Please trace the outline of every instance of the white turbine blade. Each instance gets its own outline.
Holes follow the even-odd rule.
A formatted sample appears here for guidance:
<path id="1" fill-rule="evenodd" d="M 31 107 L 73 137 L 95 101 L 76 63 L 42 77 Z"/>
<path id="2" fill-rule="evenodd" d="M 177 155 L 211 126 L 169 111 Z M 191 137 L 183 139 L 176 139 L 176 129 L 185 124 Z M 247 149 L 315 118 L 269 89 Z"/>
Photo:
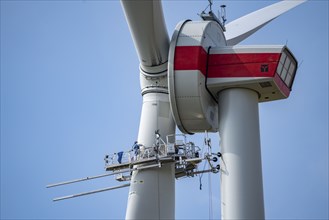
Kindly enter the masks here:
<path id="1" fill-rule="evenodd" d="M 152 67 L 161 65 L 166 63 L 168 58 L 169 42 L 169 37 L 167 31 L 163 14 L 162 5 L 160 0 L 121 0 L 121 2 L 130 30 L 141 65 L 142 69 L 148 73 L 148 67 Z"/>
<path id="2" fill-rule="evenodd" d="M 307 0 L 284 0 L 261 9 L 246 15 L 233 21 L 229 23 L 225 26 L 226 30 L 225 35 L 228 45 L 235 45 L 247 38 L 258 30 L 277 17 L 295 7 L 305 2 Z"/>

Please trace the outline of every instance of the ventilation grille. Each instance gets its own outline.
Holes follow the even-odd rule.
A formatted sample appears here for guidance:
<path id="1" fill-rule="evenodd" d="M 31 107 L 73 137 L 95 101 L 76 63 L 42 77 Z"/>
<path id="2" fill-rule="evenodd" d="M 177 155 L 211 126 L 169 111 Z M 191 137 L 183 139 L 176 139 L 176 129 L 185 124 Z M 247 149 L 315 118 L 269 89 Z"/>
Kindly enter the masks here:
<path id="1" fill-rule="evenodd" d="M 269 82 L 262 82 L 258 84 L 263 88 L 272 87 L 272 84 Z"/>

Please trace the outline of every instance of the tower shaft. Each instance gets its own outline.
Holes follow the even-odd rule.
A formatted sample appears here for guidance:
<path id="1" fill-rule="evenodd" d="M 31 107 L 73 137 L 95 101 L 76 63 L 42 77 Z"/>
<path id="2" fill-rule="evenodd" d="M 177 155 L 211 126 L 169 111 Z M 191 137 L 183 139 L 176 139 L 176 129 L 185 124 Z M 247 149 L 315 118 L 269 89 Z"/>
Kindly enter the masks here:
<path id="1" fill-rule="evenodd" d="M 263 195 L 262 172 L 261 160 L 260 137 L 259 125 L 258 104 L 258 94 L 253 90 L 238 88 L 231 88 L 223 91 L 219 93 L 219 125 L 221 140 L 222 161 L 221 162 L 221 209 L 222 219 L 264 219 L 264 204 Z"/>

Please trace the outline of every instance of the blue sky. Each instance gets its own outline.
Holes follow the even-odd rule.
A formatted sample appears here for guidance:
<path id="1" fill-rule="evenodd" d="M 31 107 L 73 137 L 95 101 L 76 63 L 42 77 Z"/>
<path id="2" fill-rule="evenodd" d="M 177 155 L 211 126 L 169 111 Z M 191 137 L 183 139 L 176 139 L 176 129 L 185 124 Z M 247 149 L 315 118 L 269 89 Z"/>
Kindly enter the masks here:
<path id="1" fill-rule="evenodd" d="M 103 158 L 105 154 L 129 148 L 137 137 L 142 99 L 140 94 L 138 60 L 119 1 L 1 1 L 1 219 L 124 219 L 128 192 L 127 188 L 54 203 L 51 198 L 59 196 L 116 185 L 115 180 L 110 177 L 88 182 L 50 189 L 44 187 L 50 183 L 103 173 Z M 328 1 L 308 1 L 273 21 L 241 44 L 287 44 L 300 64 L 290 99 L 260 104 L 260 118 L 265 206 L 267 219 L 328 219 Z M 203 190 L 199 191 L 199 178 L 190 178 L 176 181 L 176 219 L 209 219 L 209 176 L 203 175 Z M 197 15 L 208 5 L 205 1 L 162 1 L 169 35 L 173 33 L 174 28 L 179 21 L 187 19 L 199 19 Z M 253 11 L 274 3 L 273 1 L 214 1 L 214 8 L 226 3 L 228 22 Z M 219 175 L 211 175 L 213 217 L 218 219 L 220 215 Z M 204 135 L 200 134 L 189 138 L 202 146 Z M 211 134 L 214 148 L 218 149 L 218 134 Z"/>

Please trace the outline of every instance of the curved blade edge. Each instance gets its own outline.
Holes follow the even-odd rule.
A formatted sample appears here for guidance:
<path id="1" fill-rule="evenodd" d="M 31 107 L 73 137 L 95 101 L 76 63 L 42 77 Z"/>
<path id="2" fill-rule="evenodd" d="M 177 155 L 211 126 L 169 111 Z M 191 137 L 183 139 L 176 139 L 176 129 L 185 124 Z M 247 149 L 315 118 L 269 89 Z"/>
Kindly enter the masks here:
<path id="1" fill-rule="evenodd" d="M 247 38 L 261 28 L 274 19 L 282 14 L 303 3 L 308 0 L 293 0 L 295 1 L 288 0 L 284 0 L 261 9 L 253 12 L 237 19 L 229 23 L 225 26 L 226 30 L 225 35 L 227 41 L 227 45 L 235 45 Z"/>

